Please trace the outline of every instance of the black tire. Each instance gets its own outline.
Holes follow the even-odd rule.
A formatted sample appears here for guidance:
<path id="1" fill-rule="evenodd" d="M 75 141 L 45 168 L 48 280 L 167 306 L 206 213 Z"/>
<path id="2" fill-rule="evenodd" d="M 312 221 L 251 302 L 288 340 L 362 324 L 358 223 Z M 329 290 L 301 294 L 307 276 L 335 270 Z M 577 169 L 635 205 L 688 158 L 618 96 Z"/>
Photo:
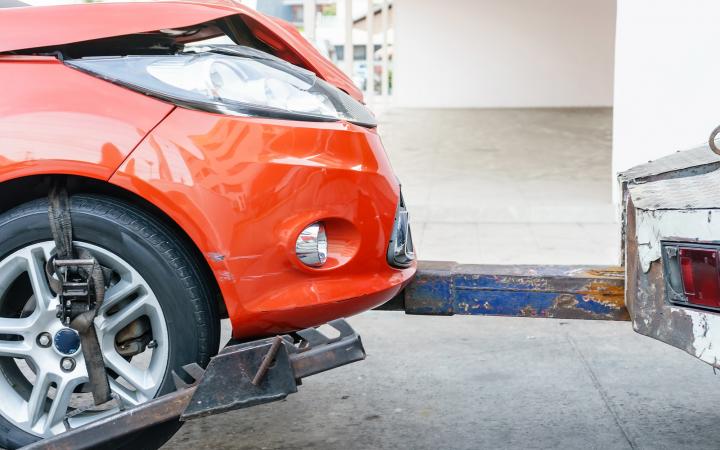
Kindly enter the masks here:
<path id="1" fill-rule="evenodd" d="M 158 395 L 175 391 L 171 372 L 187 364 L 196 362 L 204 367 L 218 350 L 220 330 L 218 308 L 208 281 L 204 277 L 197 260 L 187 248 L 184 240 L 180 238 L 168 227 L 144 211 L 123 201 L 103 196 L 89 194 L 72 196 L 71 200 L 74 240 L 89 243 L 106 249 L 121 257 L 138 271 L 151 287 L 161 305 L 167 323 L 169 338 L 169 364 Z M 45 198 L 22 205 L 0 215 L 0 260 L 28 245 L 52 239 L 47 213 L 48 203 Z M 123 447 L 129 444 L 135 449 L 159 447 L 179 429 L 179 424 L 167 424 L 123 442 Z M 12 450 L 40 440 L 16 427 L 0 415 L 0 447 Z"/>

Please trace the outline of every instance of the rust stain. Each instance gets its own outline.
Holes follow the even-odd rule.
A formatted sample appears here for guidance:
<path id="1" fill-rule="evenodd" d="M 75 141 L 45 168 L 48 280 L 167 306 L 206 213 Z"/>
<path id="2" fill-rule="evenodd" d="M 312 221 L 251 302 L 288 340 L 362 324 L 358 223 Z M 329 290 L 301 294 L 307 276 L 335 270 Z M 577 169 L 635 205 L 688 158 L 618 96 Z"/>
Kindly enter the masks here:
<path id="1" fill-rule="evenodd" d="M 613 267 L 606 267 L 599 269 L 590 269 L 586 270 L 583 274 L 590 277 L 611 278 L 622 279 L 625 275 L 624 268 L 621 266 L 617 266 Z"/>
<path id="2" fill-rule="evenodd" d="M 587 289 L 579 292 L 583 296 L 593 300 L 613 307 L 617 309 L 624 308 L 625 306 L 625 292 L 624 284 L 619 284 L 615 282 L 610 282 L 599 280 L 595 281 L 591 281 L 587 286 Z"/>
<path id="3" fill-rule="evenodd" d="M 547 318 L 548 317 L 554 318 L 559 317 L 566 319 L 600 320 L 603 320 L 608 318 L 606 314 L 600 314 L 580 308 L 577 308 L 578 302 L 575 296 L 571 294 L 560 294 L 555 299 L 551 308 L 546 311 Z"/>
<path id="4" fill-rule="evenodd" d="M 533 317 L 537 316 L 537 312 L 535 308 L 534 309 L 531 305 L 527 305 L 520 310 L 521 316 L 526 317 Z"/>
<path id="5" fill-rule="evenodd" d="M 587 285 L 587 289 L 579 292 L 584 298 L 607 305 L 618 311 L 616 320 L 630 320 L 630 316 L 625 304 L 625 288 L 624 283 L 619 283 L 615 280 L 608 281 L 606 280 L 600 280 L 592 281 Z"/>

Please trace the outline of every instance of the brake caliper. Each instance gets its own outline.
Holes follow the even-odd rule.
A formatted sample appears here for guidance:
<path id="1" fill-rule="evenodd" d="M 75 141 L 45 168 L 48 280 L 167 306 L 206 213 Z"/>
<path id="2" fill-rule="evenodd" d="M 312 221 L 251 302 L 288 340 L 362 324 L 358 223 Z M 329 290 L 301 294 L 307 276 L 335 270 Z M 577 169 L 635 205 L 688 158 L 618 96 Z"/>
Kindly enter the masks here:
<path id="1" fill-rule="evenodd" d="M 115 341 L 116 349 L 119 354 L 127 359 L 144 352 L 148 348 L 154 349 L 158 345 L 152 338 L 152 329 L 149 319 L 145 316 L 134 321 L 117 333 Z"/>

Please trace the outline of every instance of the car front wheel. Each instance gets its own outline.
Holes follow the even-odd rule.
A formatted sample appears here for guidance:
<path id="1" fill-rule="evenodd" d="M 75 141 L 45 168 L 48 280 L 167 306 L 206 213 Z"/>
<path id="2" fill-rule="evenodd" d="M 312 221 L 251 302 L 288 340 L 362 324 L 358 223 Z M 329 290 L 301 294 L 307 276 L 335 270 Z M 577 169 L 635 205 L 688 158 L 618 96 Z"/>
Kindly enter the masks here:
<path id="1" fill-rule="evenodd" d="M 95 324 L 111 388 L 117 399 L 99 407 L 94 406 L 87 384 L 88 376 L 81 349 L 67 343 L 74 333 L 57 318 L 58 297 L 49 288 L 44 266 L 56 251 L 48 220 L 46 200 L 33 201 L 0 215 L 0 447 L 12 449 L 70 430 L 115 413 L 122 407 L 132 407 L 174 390 L 171 372 L 191 362 L 205 365 L 218 348 L 219 320 L 209 281 L 203 277 L 198 261 L 186 247 L 185 241 L 154 217 L 128 203 L 107 197 L 91 195 L 78 195 L 70 198 L 75 247 L 87 249 L 105 270 L 107 293 Z M 152 436 L 134 436 L 132 440 L 164 442 L 178 428 L 170 426 Z"/>

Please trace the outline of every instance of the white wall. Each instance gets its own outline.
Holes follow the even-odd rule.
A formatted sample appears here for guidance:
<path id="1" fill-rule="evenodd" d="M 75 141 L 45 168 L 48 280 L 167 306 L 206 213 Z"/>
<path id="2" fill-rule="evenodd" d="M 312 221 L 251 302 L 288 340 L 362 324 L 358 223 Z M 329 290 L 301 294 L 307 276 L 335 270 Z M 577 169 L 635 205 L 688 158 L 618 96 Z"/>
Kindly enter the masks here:
<path id="1" fill-rule="evenodd" d="M 686 149 L 706 142 L 711 130 L 720 123 L 720 61 L 718 50 L 720 46 L 720 0 L 618 0 L 613 165 L 614 173 L 680 149 Z"/>
<path id="2" fill-rule="evenodd" d="M 513 107 L 612 106 L 614 32 L 615 24 L 615 0 L 395 0 L 396 38 L 394 58 L 395 105 L 409 107 Z"/>

